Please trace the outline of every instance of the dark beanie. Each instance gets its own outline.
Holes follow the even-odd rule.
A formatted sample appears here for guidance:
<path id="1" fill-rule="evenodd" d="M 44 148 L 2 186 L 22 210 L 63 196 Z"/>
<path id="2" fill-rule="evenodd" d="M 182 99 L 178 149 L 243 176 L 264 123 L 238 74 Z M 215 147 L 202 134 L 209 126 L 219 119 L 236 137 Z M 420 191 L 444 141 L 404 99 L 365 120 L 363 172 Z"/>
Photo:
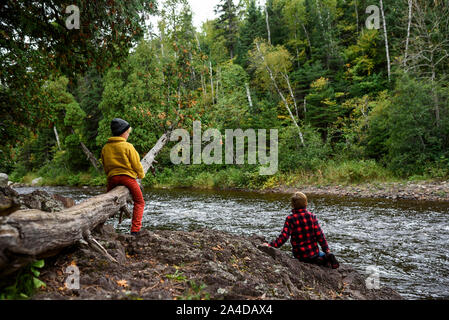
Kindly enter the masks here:
<path id="1" fill-rule="evenodd" d="M 111 122 L 111 127 L 112 135 L 115 136 L 119 136 L 122 134 L 130 128 L 130 124 L 126 121 L 122 119 L 118 118 L 114 118 Z"/>

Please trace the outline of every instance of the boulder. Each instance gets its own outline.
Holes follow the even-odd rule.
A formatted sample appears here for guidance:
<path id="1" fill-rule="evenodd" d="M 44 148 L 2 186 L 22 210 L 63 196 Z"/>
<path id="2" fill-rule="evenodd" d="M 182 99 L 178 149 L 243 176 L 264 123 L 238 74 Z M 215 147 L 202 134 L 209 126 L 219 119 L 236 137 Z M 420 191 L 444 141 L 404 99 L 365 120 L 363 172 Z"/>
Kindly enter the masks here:
<path id="1" fill-rule="evenodd" d="M 0 173 L 0 187 L 6 187 L 8 185 L 8 181 L 9 179 L 8 175 L 4 173 Z"/>
<path id="2" fill-rule="evenodd" d="M 69 198 L 64 197 L 59 195 L 51 194 L 45 191 L 41 190 L 36 190 L 31 193 L 18 196 L 20 199 L 21 209 L 34 209 L 41 210 L 47 212 L 58 212 L 70 207 L 74 206 L 74 200 Z"/>
<path id="3" fill-rule="evenodd" d="M 0 216 L 8 215 L 9 214 L 19 209 L 20 205 L 19 194 L 13 189 L 7 186 L 5 187 L 1 186 L 0 189 Z"/>
<path id="4" fill-rule="evenodd" d="M 38 178 L 32 180 L 31 182 L 31 186 L 35 186 L 39 185 L 42 181 L 42 177 L 38 177 Z"/>

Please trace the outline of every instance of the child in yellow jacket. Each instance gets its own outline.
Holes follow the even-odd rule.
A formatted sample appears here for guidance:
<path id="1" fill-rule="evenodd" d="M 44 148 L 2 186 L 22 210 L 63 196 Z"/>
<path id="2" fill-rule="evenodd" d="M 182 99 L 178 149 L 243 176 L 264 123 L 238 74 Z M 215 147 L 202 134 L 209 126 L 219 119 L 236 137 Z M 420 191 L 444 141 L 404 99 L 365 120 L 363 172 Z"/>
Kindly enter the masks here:
<path id="1" fill-rule="evenodd" d="M 131 234 L 137 235 L 141 229 L 143 213 L 145 204 L 142 192 L 135 178 L 142 179 L 146 176 L 140 161 L 140 157 L 133 145 L 127 142 L 127 140 L 132 129 L 127 121 L 119 118 L 116 118 L 111 121 L 111 130 L 113 136 L 109 138 L 101 153 L 101 157 L 104 169 L 107 176 L 107 192 L 119 185 L 124 185 L 130 190 L 134 203 L 132 222 L 131 229 Z"/>

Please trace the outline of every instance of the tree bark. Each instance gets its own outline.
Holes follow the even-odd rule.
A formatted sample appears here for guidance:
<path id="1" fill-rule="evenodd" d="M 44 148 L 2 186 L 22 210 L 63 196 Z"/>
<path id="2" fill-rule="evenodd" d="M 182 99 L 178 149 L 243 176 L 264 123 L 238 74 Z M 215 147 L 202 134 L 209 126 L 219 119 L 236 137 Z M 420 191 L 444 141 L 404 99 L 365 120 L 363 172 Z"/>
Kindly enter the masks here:
<path id="1" fill-rule="evenodd" d="M 269 22 L 269 17 L 267 8 L 266 5 L 264 9 L 265 10 L 266 26 L 267 28 L 268 42 L 271 46 L 271 34 Z"/>
<path id="2" fill-rule="evenodd" d="M 101 167 L 102 167 L 100 163 L 93 153 L 90 151 L 84 143 L 80 141 L 80 145 L 83 151 L 87 158 L 91 163 L 94 167 L 98 173 L 101 173 Z M 75 132 L 73 128 L 71 127 L 70 129 L 73 135 Z"/>
<path id="3" fill-rule="evenodd" d="M 404 67 L 406 66 L 408 57 L 408 53 L 410 38 L 411 26 L 412 18 L 412 14 L 413 0 L 408 0 L 408 22 L 407 33 L 405 50 L 404 59 Z"/>
<path id="4" fill-rule="evenodd" d="M 61 249 L 89 239 L 90 233 L 94 228 L 103 223 L 116 214 L 126 205 L 130 194 L 127 188 L 123 186 L 118 186 L 109 192 L 91 198 L 77 205 L 57 213 L 51 213 L 38 210 L 19 210 L 5 217 L 0 217 L 0 276 L 7 275 L 17 270 L 31 261 L 51 256 L 57 254 Z M 151 167 L 157 155 L 169 140 L 171 130 L 160 137 L 156 144 L 141 161 L 145 173 Z"/>
<path id="5" fill-rule="evenodd" d="M 249 85 L 246 81 L 245 85 L 247 96 L 247 100 L 248 98 L 249 105 L 252 110 L 253 106 L 250 90 Z"/>
<path id="6" fill-rule="evenodd" d="M 95 168 L 98 173 L 101 173 L 101 165 L 99 162 L 89 149 L 87 148 L 83 142 L 80 142 L 81 147 L 83 151 L 86 155 L 88 159 Z"/>
<path id="7" fill-rule="evenodd" d="M 59 136 L 56 126 L 54 124 L 53 128 L 54 132 L 58 147 L 59 150 L 61 150 L 61 148 Z"/>
<path id="8" fill-rule="evenodd" d="M 388 39 L 386 22 L 384 9 L 383 6 L 383 0 L 379 0 L 382 17 L 384 35 L 385 41 L 386 53 L 387 65 L 388 79 L 390 82 L 391 78 L 391 64 L 390 59 L 389 48 Z"/>
<path id="9" fill-rule="evenodd" d="M 210 76 L 211 86 L 211 90 L 212 104 L 214 104 L 214 91 L 213 74 L 212 63 L 213 62 L 209 61 L 209 68 Z"/>

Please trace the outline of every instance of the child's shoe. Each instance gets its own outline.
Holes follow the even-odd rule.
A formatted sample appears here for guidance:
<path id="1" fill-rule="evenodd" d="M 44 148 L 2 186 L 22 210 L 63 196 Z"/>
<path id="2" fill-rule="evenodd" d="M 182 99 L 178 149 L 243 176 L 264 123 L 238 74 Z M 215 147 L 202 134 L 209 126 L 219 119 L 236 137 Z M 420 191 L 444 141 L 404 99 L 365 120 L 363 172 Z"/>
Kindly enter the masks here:
<path id="1" fill-rule="evenodd" d="M 330 253 L 328 253 L 327 255 L 326 253 L 326 258 L 329 263 L 330 261 L 330 264 L 332 268 L 332 269 L 336 269 L 339 268 L 339 263 L 336 258 L 334 254 Z"/>

